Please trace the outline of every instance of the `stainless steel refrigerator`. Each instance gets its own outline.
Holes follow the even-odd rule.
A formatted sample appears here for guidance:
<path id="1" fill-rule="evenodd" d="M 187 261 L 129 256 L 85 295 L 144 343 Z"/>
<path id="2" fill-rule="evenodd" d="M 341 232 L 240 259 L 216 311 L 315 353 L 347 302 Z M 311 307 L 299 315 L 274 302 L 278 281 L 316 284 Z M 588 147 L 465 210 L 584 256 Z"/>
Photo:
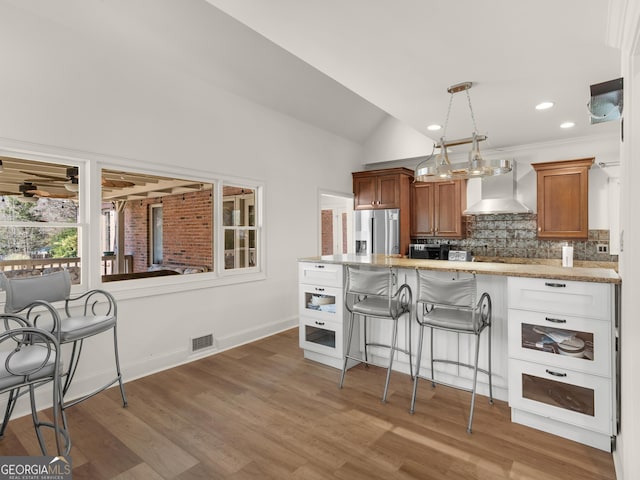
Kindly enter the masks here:
<path id="1" fill-rule="evenodd" d="M 356 253 L 365 255 L 374 254 L 384 254 L 388 255 L 400 253 L 400 236 L 399 209 L 384 209 L 382 210 L 358 210 L 354 212 L 355 220 L 355 231 Z"/>

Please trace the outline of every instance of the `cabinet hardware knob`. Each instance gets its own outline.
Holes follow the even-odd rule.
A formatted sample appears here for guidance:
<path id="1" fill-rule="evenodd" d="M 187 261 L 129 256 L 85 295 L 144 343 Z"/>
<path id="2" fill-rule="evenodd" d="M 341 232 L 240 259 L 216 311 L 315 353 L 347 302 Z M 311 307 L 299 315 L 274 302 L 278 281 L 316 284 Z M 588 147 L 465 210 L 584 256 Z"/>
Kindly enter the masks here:
<path id="1" fill-rule="evenodd" d="M 561 377 L 566 377 L 567 375 L 566 373 L 556 372 L 548 369 L 544 370 L 549 374 L 554 376 Z"/>
<path id="2" fill-rule="evenodd" d="M 566 319 L 562 319 L 547 317 L 545 317 L 545 320 L 549 322 L 556 323 L 566 323 L 567 321 Z"/>
<path id="3" fill-rule="evenodd" d="M 316 265 L 315 267 L 319 269 L 323 269 L 326 267 L 323 265 Z"/>
<path id="4" fill-rule="evenodd" d="M 321 291 L 322 292 L 326 290 L 323 288 L 315 287 L 316 292 L 317 291 Z"/>
<path id="5" fill-rule="evenodd" d="M 316 324 L 320 326 L 324 326 L 325 324 L 325 322 L 321 322 L 315 321 L 315 325 Z"/>
<path id="6" fill-rule="evenodd" d="M 566 284 L 549 282 L 545 282 L 545 286 L 547 286 L 555 288 L 562 288 L 566 287 Z"/>

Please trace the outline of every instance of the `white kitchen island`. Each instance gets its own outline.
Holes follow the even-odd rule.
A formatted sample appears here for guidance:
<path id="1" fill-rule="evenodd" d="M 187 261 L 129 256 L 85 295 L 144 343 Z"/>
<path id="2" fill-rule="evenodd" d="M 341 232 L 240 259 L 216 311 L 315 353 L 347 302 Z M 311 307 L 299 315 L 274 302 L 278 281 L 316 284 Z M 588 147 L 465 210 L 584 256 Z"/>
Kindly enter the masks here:
<path id="1" fill-rule="evenodd" d="M 427 269 L 446 277 L 462 272 L 474 272 L 478 278 L 478 295 L 486 291 L 492 298 L 492 359 L 494 398 L 510 402 L 513 420 L 605 450 L 610 450 L 617 431 L 616 420 L 616 287 L 621 281 L 613 269 L 577 267 L 568 269 L 556 265 L 461 262 L 411 259 L 381 256 L 336 255 L 303 259 L 299 261 L 300 343 L 306 358 L 341 369 L 346 339 L 346 327 L 343 294 L 343 265 L 359 265 L 369 268 L 391 268 L 397 276 L 399 285 L 405 283 L 416 291 L 416 269 Z M 473 340 L 470 336 L 438 331 L 435 338 L 434 355 L 470 364 L 474 349 Z M 448 364 L 435 364 L 435 375 L 442 382 L 469 388 L 473 374 L 469 369 Z M 418 339 L 418 326 L 413 313 L 410 319 L 401 319 L 399 325 L 399 347 L 407 349 L 409 340 L 409 321 L 413 332 L 411 348 L 415 362 Z M 368 332 L 371 341 L 388 344 L 392 322 L 371 322 Z M 561 351 L 546 335 L 570 337 L 584 348 L 581 353 Z M 388 350 L 370 347 L 369 354 L 380 365 L 388 365 Z M 394 369 L 409 374 L 409 359 L 400 352 L 394 360 Z M 481 338 L 480 368 L 486 368 L 487 335 Z M 489 394 L 485 376 L 479 375 L 477 391 L 484 396 Z M 428 376 L 430 372 L 429 356 L 424 354 L 421 375 Z M 362 334 L 353 338 L 352 351 L 362 348 Z M 531 341 L 532 330 L 537 339 Z M 430 344 L 426 337 L 424 349 Z"/>

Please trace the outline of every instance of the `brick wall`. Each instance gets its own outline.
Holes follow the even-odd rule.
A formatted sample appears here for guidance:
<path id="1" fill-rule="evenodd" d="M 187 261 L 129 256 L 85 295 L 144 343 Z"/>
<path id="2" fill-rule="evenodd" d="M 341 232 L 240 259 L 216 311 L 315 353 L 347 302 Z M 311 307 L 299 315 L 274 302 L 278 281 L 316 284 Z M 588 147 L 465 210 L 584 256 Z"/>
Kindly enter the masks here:
<path id="1" fill-rule="evenodd" d="M 162 203 L 163 213 L 163 263 L 183 265 L 204 265 L 213 270 L 212 247 L 212 199 L 210 191 L 200 191 L 189 193 L 166 196 L 161 199 L 150 199 L 129 201 L 125 209 L 125 253 L 133 255 L 134 263 L 134 272 L 146 271 L 150 265 L 149 252 L 149 220 L 150 210 L 149 205 L 158 203 Z"/>
<path id="2" fill-rule="evenodd" d="M 322 255 L 333 255 L 333 210 L 321 210 L 321 231 L 322 245 L 321 247 Z"/>

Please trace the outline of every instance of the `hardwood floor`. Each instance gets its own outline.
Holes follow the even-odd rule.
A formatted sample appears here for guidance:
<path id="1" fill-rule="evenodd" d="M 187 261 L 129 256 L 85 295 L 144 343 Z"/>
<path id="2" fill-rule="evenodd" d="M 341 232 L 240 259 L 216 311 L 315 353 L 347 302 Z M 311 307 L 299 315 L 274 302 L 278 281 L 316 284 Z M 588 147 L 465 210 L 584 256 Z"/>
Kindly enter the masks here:
<path id="1" fill-rule="evenodd" d="M 331 479 L 544 479 L 615 479 L 611 454 L 510 422 L 510 410 L 504 401 L 489 405 L 485 396 L 477 399 L 473 435 L 465 433 L 470 394 L 441 386 L 432 389 L 428 382 L 421 383 L 415 415 L 408 414 L 411 391 L 410 377 L 399 373 L 392 375 L 388 403 L 380 403 L 384 381 L 385 369 L 357 366 L 348 372 L 343 390 L 338 389 L 339 371 L 304 359 L 298 345 L 297 329 L 292 330 L 194 362 L 125 384 L 130 406 L 122 409 L 117 389 L 112 389 L 68 410 L 72 446 L 73 480 L 90 479 Z M 40 455 L 29 416 L 11 421 L 5 438 L 0 441 L 0 455 Z"/>

